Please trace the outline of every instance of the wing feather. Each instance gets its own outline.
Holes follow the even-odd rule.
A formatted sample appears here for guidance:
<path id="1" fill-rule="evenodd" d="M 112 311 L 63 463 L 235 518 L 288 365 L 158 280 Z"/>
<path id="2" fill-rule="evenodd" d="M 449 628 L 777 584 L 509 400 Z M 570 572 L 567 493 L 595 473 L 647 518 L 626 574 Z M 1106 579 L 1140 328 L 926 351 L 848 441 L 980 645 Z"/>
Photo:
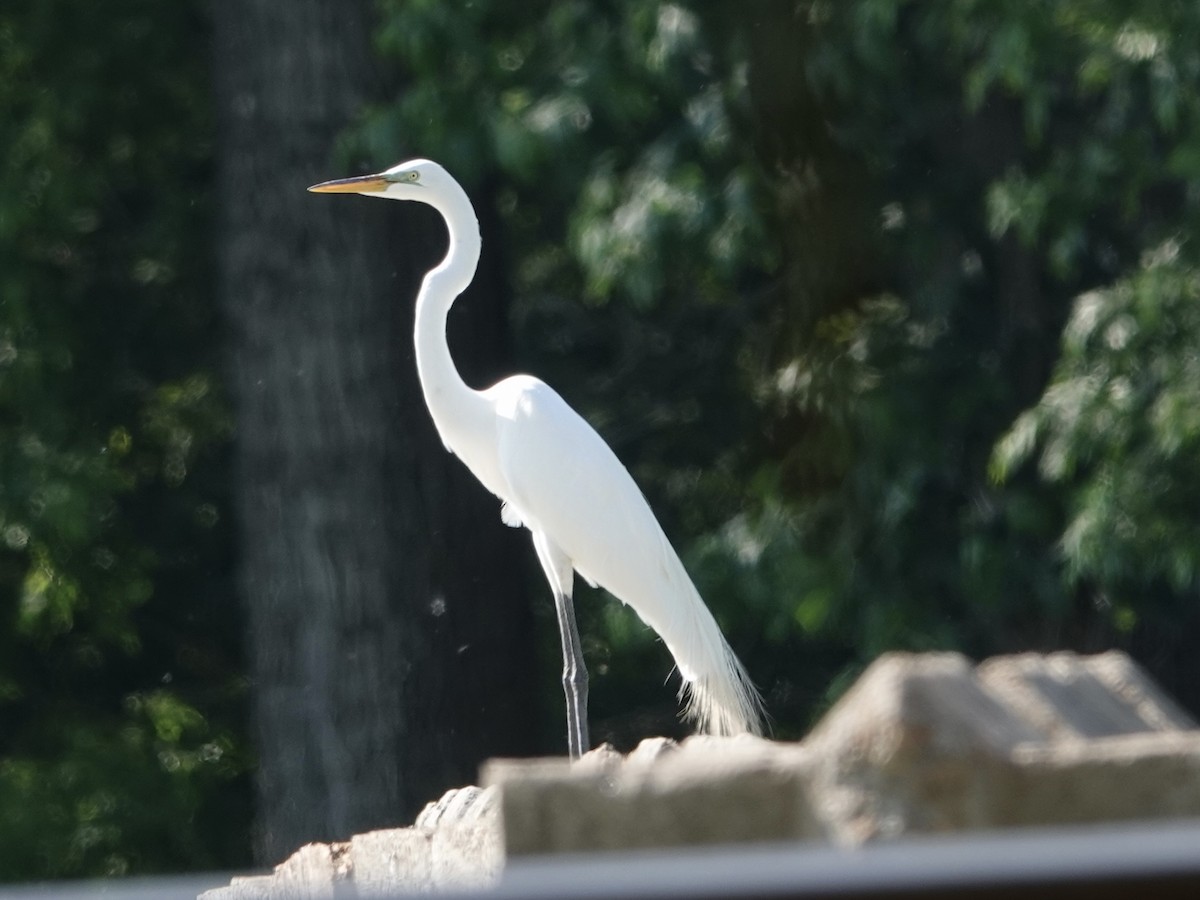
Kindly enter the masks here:
<path id="1" fill-rule="evenodd" d="M 648 504 L 627 470 L 593 428 L 548 386 L 534 378 L 520 377 L 501 383 L 509 388 L 498 423 L 499 468 L 508 485 L 506 498 L 517 516 L 531 528 L 543 531 L 571 560 L 576 569 L 646 616 L 660 619 L 651 587 L 677 576 L 681 568 Z"/>
<path id="2" fill-rule="evenodd" d="M 633 609 L 666 643 L 684 680 L 688 713 L 706 730 L 718 733 L 758 732 L 761 703 L 741 664 L 736 659 L 633 478 L 594 429 L 548 386 L 530 376 L 514 376 L 489 390 L 497 411 L 498 468 L 507 485 L 504 498 L 514 514 L 532 531 L 543 533 L 570 558 L 573 567 L 590 583 L 599 584 Z"/>

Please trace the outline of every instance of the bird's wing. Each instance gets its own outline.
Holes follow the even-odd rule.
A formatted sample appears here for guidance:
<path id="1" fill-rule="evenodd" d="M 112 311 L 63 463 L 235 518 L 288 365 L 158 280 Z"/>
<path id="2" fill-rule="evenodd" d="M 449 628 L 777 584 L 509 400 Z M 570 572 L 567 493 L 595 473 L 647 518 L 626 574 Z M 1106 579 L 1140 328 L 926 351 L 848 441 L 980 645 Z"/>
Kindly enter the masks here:
<path id="1" fill-rule="evenodd" d="M 552 389 L 537 379 L 516 375 L 489 390 L 497 407 L 498 464 L 509 489 L 504 494 L 510 508 L 508 516 L 518 518 L 532 530 L 541 531 L 570 558 L 574 567 L 589 582 L 598 583 L 633 608 L 661 634 L 669 624 L 671 597 L 681 592 L 695 593 L 691 582 L 633 478 L 594 429 Z"/>
<path id="2" fill-rule="evenodd" d="M 688 714 L 705 730 L 723 734 L 759 730 L 761 701 L 628 471 L 598 434 L 547 385 L 528 376 L 514 376 L 487 391 L 496 408 L 497 463 L 511 517 L 519 518 L 530 530 L 552 542 L 584 578 L 603 587 L 632 608 L 664 640 L 685 682 Z"/>

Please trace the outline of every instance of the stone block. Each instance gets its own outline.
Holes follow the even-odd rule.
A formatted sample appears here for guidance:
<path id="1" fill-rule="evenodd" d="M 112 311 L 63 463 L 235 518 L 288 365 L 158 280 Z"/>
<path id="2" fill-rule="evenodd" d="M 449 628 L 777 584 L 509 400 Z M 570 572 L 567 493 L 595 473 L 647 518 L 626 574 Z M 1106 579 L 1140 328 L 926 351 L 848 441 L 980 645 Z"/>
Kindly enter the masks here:
<path id="1" fill-rule="evenodd" d="M 562 759 L 491 761 L 483 767 L 482 782 L 498 787 L 506 856 L 790 840 L 821 837 L 821 830 L 809 812 L 803 763 L 804 749 L 745 736 L 729 739 L 694 737 L 679 745 L 660 739 L 646 742 L 626 758 L 607 748 L 596 749 L 574 764 Z"/>
<path id="2" fill-rule="evenodd" d="M 1114 651 L 1084 658 L 1073 653 L 1023 654 L 993 658 L 979 665 L 978 674 L 981 685 L 1007 707 L 1042 733 L 1047 740 L 1070 738 L 1097 738 L 1142 732 L 1195 730 L 1196 722 L 1176 704 L 1124 653 Z"/>
<path id="3" fill-rule="evenodd" d="M 1066 740 L 1051 744 L 1021 746 L 1014 751 L 1013 762 L 1017 775 L 997 806 L 992 827 L 1065 825 L 1191 818 L 1200 817 L 1200 731 L 1144 732 L 1120 735 L 1094 740 Z"/>
<path id="4" fill-rule="evenodd" d="M 427 892 L 434 887 L 432 855 L 432 831 L 413 827 L 373 831 L 353 836 L 350 842 L 353 883 L 361 896 L 383 896 L 405 892 Z"/>
<path id="5" fill-rule="evenodd" d="M 815 811 L 834 839 L 849 844 L 890 837 L 1015 826 L 1145 819 L 1200 814 L 1200 782 L 1196 778 L 1200 732 L 1185 730 L 1191 723 L 1122 653 L 1090 658 L 1064 653 L 1045 657 L 1030 655 L 995 659 L 975 668 L 958 654 L 890 655 L 879 658 L 814 730 L 806 744 L 811 752 Z"/>
<path id="6" fill-rule="evenodd" d="M 495 793 L 472 787 L 448 792 L 441 799 L 426 806 L 413 827 L 378 830 L 353 836 L 348 842 L 306 845 L 277 867 L 272 875 L 233 879 L 230 885 L 205 892 L 199 900 L 336 900 L 343 897 L 389 897 L 401 893 L 425 893 L 486 887 L 498 881 L 504 858 Z"/>
<path id="7" fill-rule="evenodd" d="M 198 900 L 281 900 L 300 897 L 315 900 L 332 900 L 336 897 L 335 884 L 345 877 L 347 866 L 345 859 L 346 844 L 325 844 L 316 843 L 303 846 L 275 869 L 273 875 L 234 878 L 229 886 L 205 891 Z"/>

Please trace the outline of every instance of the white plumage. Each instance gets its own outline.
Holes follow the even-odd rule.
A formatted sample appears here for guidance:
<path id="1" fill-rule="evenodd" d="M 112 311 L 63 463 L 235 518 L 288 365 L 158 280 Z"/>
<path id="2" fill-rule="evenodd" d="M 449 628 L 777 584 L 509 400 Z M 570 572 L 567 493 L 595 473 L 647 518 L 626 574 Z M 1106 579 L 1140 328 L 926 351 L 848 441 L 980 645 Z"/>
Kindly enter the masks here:
<path id="1" fill-rule="evenodd" d="M 427 404 L 444 443 L 502 503 L 501 518 L 506 525 L 528 527 L 540 562 L 555 595 L 564 647 L 564 686 L 567 696 L 569 745 L 573 757 L 587 749 L 586 678 L 572 604 L 573 572 L 604 588 L 632 608 L 663 639 L 681 674 L 685 713 L 702 730 L 720 735 L 760 731 L 761 701 L 631 476 L 600 436 L 551 387 L 528 375 L 514 375 L 481 392 L 469 388 L 456 372 L 445 337 L 446 316 L 453 301 L 474 278 L 481 242 L 474 211 L 463 189 L 439 164 L 415 159 L 377 175 L 326 182 L 311 190 L 346 192 L 424 202 L 442 213 L 451 236 L 445 260 L 427 275 L 417 298 L 415 338 L 418 371 Z"/>

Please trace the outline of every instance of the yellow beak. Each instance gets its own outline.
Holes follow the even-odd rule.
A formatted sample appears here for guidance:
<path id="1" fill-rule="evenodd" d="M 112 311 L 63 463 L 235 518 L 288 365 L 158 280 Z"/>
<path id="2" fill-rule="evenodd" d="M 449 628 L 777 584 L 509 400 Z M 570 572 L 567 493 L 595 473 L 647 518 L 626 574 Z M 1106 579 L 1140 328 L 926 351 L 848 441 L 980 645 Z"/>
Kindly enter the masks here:
<path id="1" fill-rule="evenodd" d="M 389 183 L 386 179 L 379 175 L 369 175 L 333 180 L 317 184 L 308 188 L 309 192 L 351 193 L 383 191 Z"/>

